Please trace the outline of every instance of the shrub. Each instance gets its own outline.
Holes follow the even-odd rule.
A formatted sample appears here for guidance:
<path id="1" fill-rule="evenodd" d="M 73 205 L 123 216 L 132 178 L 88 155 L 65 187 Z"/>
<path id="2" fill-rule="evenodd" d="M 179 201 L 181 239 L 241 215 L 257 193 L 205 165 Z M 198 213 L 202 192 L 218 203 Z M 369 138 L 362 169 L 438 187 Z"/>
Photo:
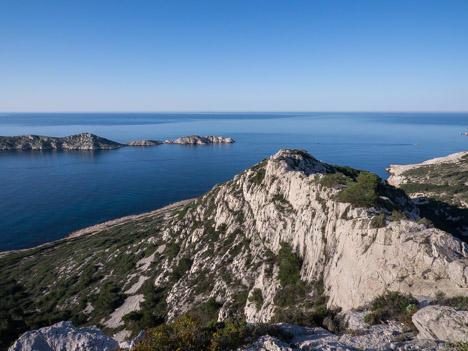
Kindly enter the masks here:
<path id="1" fill-rule="evenodd" d="M 445 295 L 440 293 L 437 297 L 437 304 L 448 306 L 464 310 L 468 310 L 468 296 L 457 296 L 449 298 L 445 297 Z"/>
<path id="2" fill-rule="evenodd" d="M 173 242 L 167 244 L 166 249 L 165 247 L 164 253 L 168 258 L 171 261 L 176 257 L 180 250 L 180 246 L 177 244 Z"/>
<path id="3" fill-rule="evenodd" d="M 99 309 L 107 313 L 111 312 L 120 306 L 125 301 L 126 295 L 122 293 L 119 287 L 115 283 L 111 282 L 106 282 L 102 286 L 94 304 L 92 305 L 97 309 Z"/>
<path id="4" fill-rule="evenodd" d="M 370 225 L 371 228 L 380 228 L 385 227 L 386 222 L 386 215 L 382 213 L 378 216 L 373 217 L 371 220 Z"/>
<path id="5" fill-rule="evenodd" d="M 345 175 L 339 172 L 335 172 L 337 173 L 328 173 L 324 175 L 320 178 L 319 183 L 323 186 L 330 188 L 333 188 L 346 185 L 349 180 Z"/>
<path id="6" fill-rule="evenodd" d="M 302 265 L 302 260 L 293 252 L 292 248 L 289 244 L 285 242 L 281 242 L 281 247 L 278 253 L 279 265 L 278 278 L 282 287 L 296 282 L 300 280 L 300 272 Z"/>
<path id="7" fill-rule="evenodd" d="M 409 327 L 414 330 L 415 328 L 411 321 L 412 315 L 418 310 L 419 302 L 410 294 L 406 295 L 398 292 L 387 292 L 386 294 L 376 297 L 372 302 L 370 308 L 372 312 L 364 317 L 364 322 L 370 325 L 382 323 L 388 320 L 397 320 L 402 322 Z"/>
<path id="8" fill-rule="evenodd" d="M 256 309 L 258 310 L 262 307 L 263 303 L 263 297 L 262 290 L 258 288 L 255 288 L 252 292 L 251 296 L 249 297 L 249 301 L 255 304 Z"/>
<path id="9" fill-rule="evenodd" d="M 368 172 L 361 172 L 356 179 L 356 182 L 351 184 L 349 187 L 341 191 L 338 195 L 338 201 L 343 202 L 349 203 L 356 207 L 376 207 L 378 204 L 378 194 L 377 190 L 380 182 L 380 178 L 376 175 L 372 173 Z"/>
<path id="10" fill-rule="evenodd" d="M 243 321 L 228 319 L 223 322 L 217 323 L 211 323 L 204 325 L 197 319 L 187 316 L 183 316 L 177 322 L 167 325 L 162 325 L 152 329 L 148 329 L 143 338 L 137 343 L 133 349 L 135 351 L 208 351 L 235 350 L 242 346 L 250 345 L 254 342 L 261 336 L 268 334 L 284 341 L 290 341 L 292 336 L 281 330 L 281 328 L 264 324 L 258 324 L 249 326 Z"/>
<path id="11" fill-rule="evenodd" d="M 181 277 L 185 275 L 186 272 L 190 270 L 192 265 L 193 261 L 187 257 L 184 257 L 179 261 L 177 266 L 176 266 L 171 274 L 171 282 L 175 282 L 179 281 Z"/>

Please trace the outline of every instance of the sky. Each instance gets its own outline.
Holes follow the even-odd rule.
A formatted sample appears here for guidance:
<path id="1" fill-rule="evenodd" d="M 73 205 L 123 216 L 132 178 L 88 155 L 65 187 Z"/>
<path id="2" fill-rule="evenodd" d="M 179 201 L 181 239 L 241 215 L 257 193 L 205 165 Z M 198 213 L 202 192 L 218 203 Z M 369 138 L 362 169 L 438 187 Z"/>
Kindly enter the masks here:
<path id="1" fill-rule="evenodd" d="M 89 0 L 0 0 L 0 112 L 129 112 L 190 111 L 197 112 L 228 111 L 468 111 L 468 1 L 464 0 L 280 0 Z"/>

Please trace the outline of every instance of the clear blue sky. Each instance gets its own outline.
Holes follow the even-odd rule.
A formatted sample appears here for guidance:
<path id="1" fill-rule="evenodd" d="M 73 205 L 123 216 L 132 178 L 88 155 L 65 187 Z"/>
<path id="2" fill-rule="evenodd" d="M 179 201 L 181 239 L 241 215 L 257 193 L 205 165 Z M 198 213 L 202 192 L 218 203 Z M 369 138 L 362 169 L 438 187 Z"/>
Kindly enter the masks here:
<path id="1" fill-rule="evenodd" d="M 0 0 L 0 111 L 441 111 L 468 111 L 468 0 L 368 0 L 304 0 L 214 0 L 166 1 L 70 0 Z"/>

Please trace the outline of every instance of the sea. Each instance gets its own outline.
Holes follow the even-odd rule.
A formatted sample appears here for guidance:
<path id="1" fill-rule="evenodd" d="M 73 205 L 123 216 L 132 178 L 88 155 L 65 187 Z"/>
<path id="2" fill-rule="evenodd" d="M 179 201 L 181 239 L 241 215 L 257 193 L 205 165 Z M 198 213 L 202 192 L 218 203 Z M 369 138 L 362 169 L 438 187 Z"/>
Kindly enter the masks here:
<path id="1" fill-rule="evenodd" d="M 295 113 L 0 113 L 0 135 L 7 136 L 30 134 L 53 136 L 64 136 L 87 132 L 119 142 L 125 142 L 138 139 L 171 139 L 189 135 L 211 135 L 231 137 L 237 142 L 230 144 L 197 146 L 177 145 L 162 145 L 151 147 L 127 147 L 115 150 L 95 151 L 0 151 L 0 251 L 28 248 L 62 238 L 73 231 L 119 217 L 150 211 L 180 200 L 197 197 L 208 191 L 217 183 L 223 182 L 283 148 L 304 149 L 320 160 L 332 164 L 345 165 L 374 172 L 385 179 L 389 176 L 384 169 L 391 164 L 417 163 L 428 159 L 468 150 L 468 113 L 336 113 L 304 112 Z"/>

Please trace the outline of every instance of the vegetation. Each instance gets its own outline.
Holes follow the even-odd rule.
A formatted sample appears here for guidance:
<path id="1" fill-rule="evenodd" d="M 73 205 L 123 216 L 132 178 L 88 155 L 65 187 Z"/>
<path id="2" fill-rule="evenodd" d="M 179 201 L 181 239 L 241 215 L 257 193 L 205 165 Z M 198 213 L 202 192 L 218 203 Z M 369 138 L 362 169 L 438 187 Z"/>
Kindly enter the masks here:
<path id="1" fill-rule="evenodd" d="M 415 331 L 415 328 L 411 320 L 412 315 L 418 310 L 419 303 L 411 294 L 407 295 L 396 292 L 388 292 L 383 295 L 379 296 L 372 301 L 370 308 L 372 312 L 368 314 L 364 317 L 364 322 L 370 325 L 384 323 L 389 320 L 396 320 L 400 321 Z"/>
<path id="2" fill-rule="evenodd" d="M 435 302 L 440 305 L 448 306 L 468 311 L 468 296 L 457 296 L 449 298 L 445 296 L 446 295 L 442 293 L 438 293 L 437 298 Z"/>
<path id="3" fill-rule="evenodd" d="M 319 180 L 319 184 L 326 187 L 331 188 L 343 187 L 347 185 L 349 180 L 343 173 L 339 172 L 334 172 L 336 173 L 327 173 Z"/>
<path id="4" fill-rule="evenodd" d="M 349 203 L 356 207 L 378 207 L 378 187 L 380 182 L 380 178 L 376 175 L 372 173 L 368 172 L 362 172 L 356 177 L 356 182 L 352 183 L 349 187 L 341 191 L 338 196 L 338 201 Z"/>
<path id="5" fill-rule="evenodd" d="M 262 183 L 265 176 L 266 170 L 265 168 L 267 160 L 265 159 L 259 163 L 253 167 L 252 166 L 251 170 L 254 174 L 250 177 L 250 181 L 255 184 L 260 185 Z"/>
<path id="6" fill-rule="evenodd" d="M 379 215 L 372 218 L 370 223 L 370 227 L 373 228 L 380 228 L 385 227 L 386 221 L 386 215 L 383 213 Z"/>
<path id="7" fill-rule="evenodd" d="M 295 254 L 292 250 L 292 248 L 289 244 L 285 242 L 281 242 L 281 246 L 278 254 L 279 266 L 278 279 L 283 287 L 288 285 L 293 284 L 300 280 L 300 272 L 302 265 L 302 259 Z"/>
<path id="8" fill-rule="evenodd" d="M 203 324 L 197 319 L 188 316 L 184 316 L 174 323 L 160 326 L 148 330 L 144 337 L 137 344 L 133 350 L 138 351 L 205 351 L 232 350 L 242 346 L 249 345 L 256 341 L 259 337 L 267 334 L 275 337 L 281 340 L 289 341 L 292 336 L 284 332 L 278 327 L 262 324 L 252 326 L 248 326 L 245 322 L 229 319 L 220 323 L 215 323 Z"/>
<path id="9" fill-rule="evenodd" d="M 255 304 L 257 311 L 258 309 L 259 311 L 263 304 L 263 297 L 262 290 L 258 288 L 255 288 L 252 292 L 250 298 L 249 296 L 249 301 Z"/>

